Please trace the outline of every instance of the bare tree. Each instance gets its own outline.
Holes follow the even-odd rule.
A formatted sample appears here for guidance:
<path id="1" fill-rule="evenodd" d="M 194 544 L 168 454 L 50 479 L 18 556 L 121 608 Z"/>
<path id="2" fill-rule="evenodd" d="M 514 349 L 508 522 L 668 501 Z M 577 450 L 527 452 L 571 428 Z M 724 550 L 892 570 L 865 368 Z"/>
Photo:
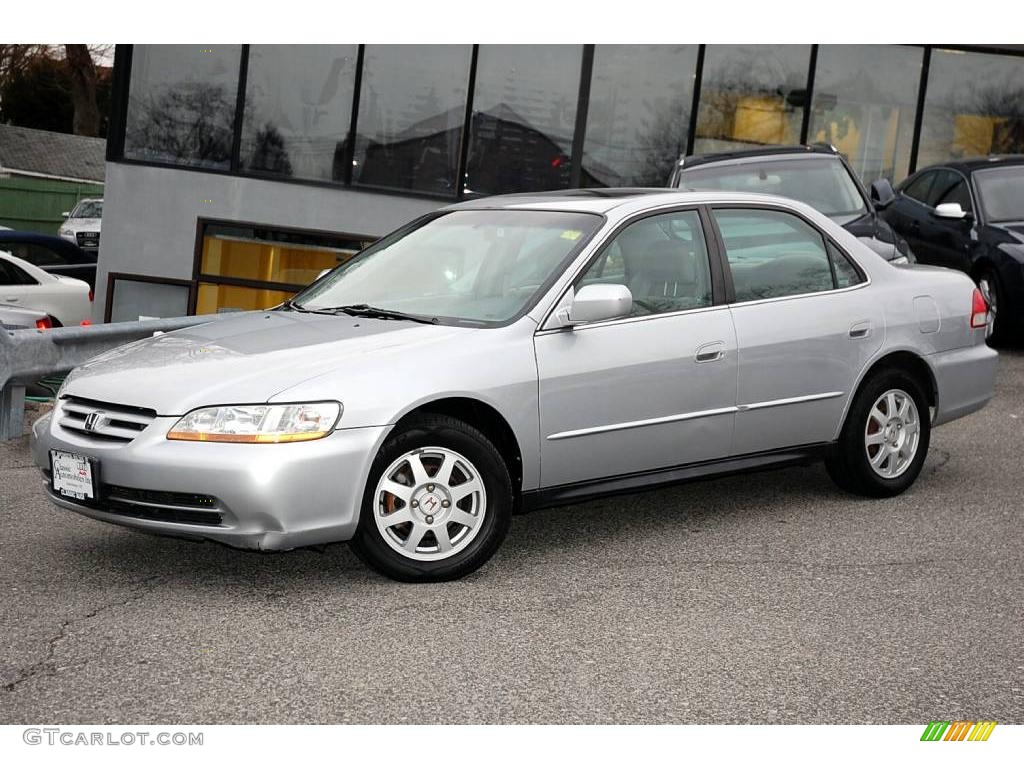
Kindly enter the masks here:
<path id="1" fill-rule="evenodd" d="M 84 44 L 64 44 L 65 56 L 70 79 L 72 102 L 74 110 L 73 123 L 73 133 L 77 135 L 99 136 L 101 119 L 96 96 L 96 69 L 88 46 Z"/>

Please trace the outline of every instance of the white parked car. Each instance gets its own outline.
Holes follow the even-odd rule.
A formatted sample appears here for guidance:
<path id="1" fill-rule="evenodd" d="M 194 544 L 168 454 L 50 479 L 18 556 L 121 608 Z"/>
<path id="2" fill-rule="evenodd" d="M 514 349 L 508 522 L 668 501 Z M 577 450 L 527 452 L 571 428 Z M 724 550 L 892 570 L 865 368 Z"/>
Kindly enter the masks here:
<path id="1" fill-rule="evenodd" d="M 84 320 L 90 320 L 92 311 L 90 284 L 78 279 L 49 273 L 34 265 L 7 252 L 0 251 L 0 304 L 42 311 L 51 318 L 54 325 L 78 325 Z"/>
<path id="2" fill-rule="evenodd" d="M 52 327 L 52 321 L 47 313 L 39 310 L 21 308 L 14 305 L 0 303 L 0 326 L 5 330 L 37 329 L 44 330 Z"/>
<path id="3" fill-rule="evenodd" d="M 62 213 L 67 218 L 60 227 L 58 233 L 61 238 L 71 241 L 87 252 L 97 252 L 99 247 L 103 203 L 103 199 L 84 199 L 79 201 L 72 211 Z"/>

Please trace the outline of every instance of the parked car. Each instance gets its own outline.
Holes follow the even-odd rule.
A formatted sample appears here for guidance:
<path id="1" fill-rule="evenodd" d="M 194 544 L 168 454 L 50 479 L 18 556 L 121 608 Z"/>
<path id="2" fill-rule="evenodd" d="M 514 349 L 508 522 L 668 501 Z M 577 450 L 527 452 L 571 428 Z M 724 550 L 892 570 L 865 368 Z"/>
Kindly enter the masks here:
<path id="1" fill-rule="evenodd" d="M 831 145 L 802 145 L 795 146 L 767 147 L 681 158 L 670 179 L 669 187 L 772 194 L 792 198 L 810 205 L 848 230 L 885 259 L 894 263 L 915 262 L 914 255 L 906 240 L 893 232 L 892 228 L 879 216 L 866 190 L 843 156 Z"/>
<path id="2" fill-rule="evenodd" d="M 894 496 L 913 484 L 927 455 L 931 428 L 980 409 L 992 397 L 997 355 L 985 343 L 987 310 L 977 287 L 960 272 L 893 266 L 836 223 L 804 204 L 784 198 L 719 192 L 584 190 L 478 199 L 433 212 L 378 242 L 277 308 L 149 338 L 101 355 L 69 374 L 53 412 L 33 427 L 33 454 L 54 503 L 102 521 L 254 549 L 277 550 L 347 539 L 370 566 L 396 579 L 421 581 L 457 578 L 483 565 L 505 538 L 513 512 L 569 503 L 707 476 L 822 459 L 839 486 L 865 496 Z"/>
<path id="3" fill-rule="evenodd" d="M 1024 329 L 1024 155 L 967 159 L 926 167 L 907 178 L 894 190 L 886 179 L 873 184 L 873 196 L 884 217 L 894 229 L 907 239 L 922 262 L 961 270 L 972 276 L 981 288 L 995 316 L 993 336 L 1019 335 Z"/>
<path id="4" fill-rule="evenodd" d="M 52 328 L 52 321 L 46 312 L 24 308 L 13 305 L 0 303 L 0 326 L 5 330 L 38 329 L 42 330 Z"/>
<path id="5" fill-rule="evenodd" d="M 89 285 L 81 280 L 60 275 L 54 275 L 7 252 L 0 250 L 0 303 L 44 312 L 49 316 L 53 325 L 79 325 L 82 321 L 91 319 L 91 293 Z"/>
<path id="6" fill-rule="evenodd" d="M 0 230 L 0 250 L 10 253 L 48 272 L 77 278 L 86 282 L 94 291 L 97 265 L 97 254 L 87 252 L 65 239 L 26 231 Z"/>
<path id="7" fill-rule="evenodd" d="M 100 241 L 103 199 L 83 199 L 76 204 L 72 211 L 62 213 L 67 218 L 60 227 L 58 232 L 59 236 L 94 254 L 98 253 Z"/>

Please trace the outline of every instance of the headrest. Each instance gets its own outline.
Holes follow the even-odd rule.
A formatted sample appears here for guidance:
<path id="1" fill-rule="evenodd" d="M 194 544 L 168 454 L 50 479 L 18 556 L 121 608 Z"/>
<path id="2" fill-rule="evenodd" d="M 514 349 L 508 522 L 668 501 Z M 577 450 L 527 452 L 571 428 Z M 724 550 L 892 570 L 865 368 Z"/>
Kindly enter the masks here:
<path id="1" fill-rule="evenodd" d="M 696 279 L 696 266 L 693 252 L 687 244 L 679 241 L 659 241 L 648 247 L 642 255 L 626 256 L 626 264 L 629 275 L 634 278 L 683 283 L 693 283 Z"/>

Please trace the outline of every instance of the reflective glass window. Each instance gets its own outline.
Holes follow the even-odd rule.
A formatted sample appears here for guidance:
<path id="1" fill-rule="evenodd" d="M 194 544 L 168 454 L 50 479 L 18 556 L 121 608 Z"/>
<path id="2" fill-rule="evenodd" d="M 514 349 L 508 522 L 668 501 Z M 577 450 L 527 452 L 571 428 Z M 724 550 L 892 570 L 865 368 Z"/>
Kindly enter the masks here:
<path id="1" fill-rule="evenodd" d="M 676 162 L 686 152 L 698 45 L 597 45 L 595 51 L 583 154 L 582 183 L 586 186 L 664 186 Z"/>
<path id="2" fill-rule="evenodd" d="M 465 186 L 467 192 L 492 193 L 545 190 L 569 187 L 571 175 L 570 160 L 579 92 L 582 45 L 482 45 L 479 49 Z"/>
<path id="3" fill-rule="evenodd" d="M 130 159 L 216 169 L 228 169 L 230 162 L 241 50 L 241 45 L 137 45 L 133 47 L 127 111 L 124 156 Z"/>
<path id="4" fill-rule="evenodd" d="M 821 45 L 818 51 L 808 141 L 833 144 L 846 156 L 854 171 L 867 183 L 881 177 L 897 180 L 907 176 L 924 50 L 920 47 L 889 45 Z"/>
<path id="5" fill-rule="evenodd" d="M 935 49 L 931 58 L 917 164 L 922 167 L 960 157 L 981 156 L 994 153 L 1017 153 L 1024 151 L 1024 57 Z"/>
<path id="6" fill-rule="evenodd" d="M 806 90 L 810 50 L 809 45 L 708 45 L 706 49 L 694 149 L 695 154 L 766 145 L 799 144 L 804 109 L 808 98 Z"/>
<path id="7" fill-rule="evenodd" d="M 306 179 L 342 181 L 344 177 L 345 144 L 350 128 L 357 45 L 252 45 L 249 52 L 240 157 L 241 166 L 246 169 Z"/>
<path id="8" fill-rule="evenodd" d="M 455 196 L 457 188 L 457 170 L 465 113 L 472 48 L 467 45 L 368 45 L 365 50 L 352 181 L 358 184 Z"/>

